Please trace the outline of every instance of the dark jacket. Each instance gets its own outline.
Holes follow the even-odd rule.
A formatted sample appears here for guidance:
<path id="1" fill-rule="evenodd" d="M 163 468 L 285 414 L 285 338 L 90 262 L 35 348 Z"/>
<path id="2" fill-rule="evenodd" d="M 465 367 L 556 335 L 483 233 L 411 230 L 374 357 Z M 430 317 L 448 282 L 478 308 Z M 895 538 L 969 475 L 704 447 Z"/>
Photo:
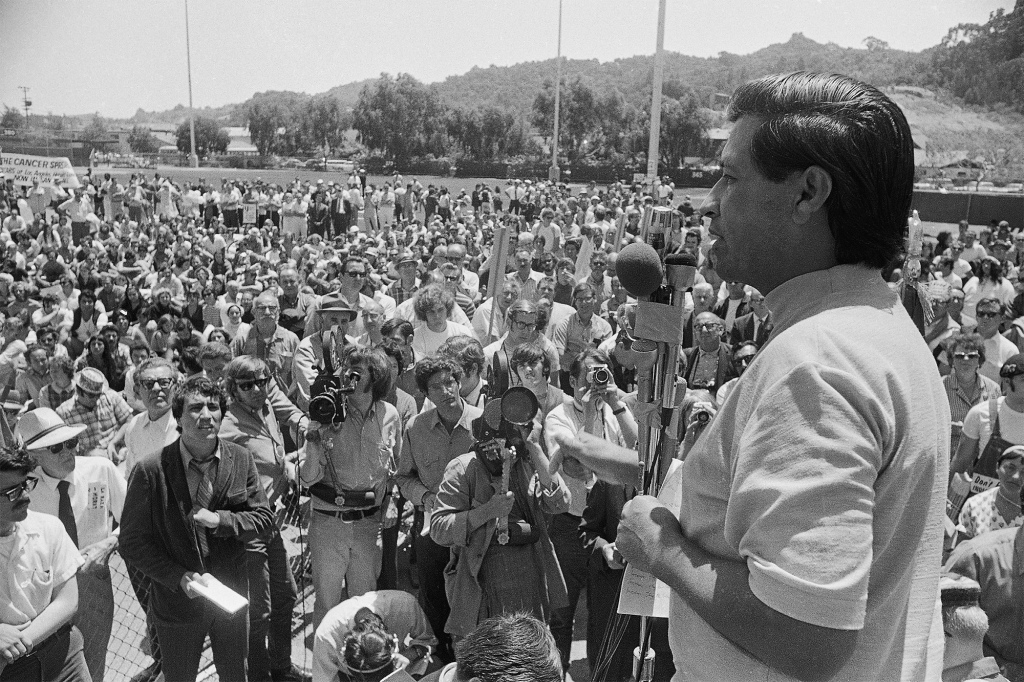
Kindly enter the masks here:
<path id="1" fill-rule="evenodd" d="M 773 321 L 770 314 L 762 321 L 755 338 L 754 333 L 755 315 L 752 311 L 740 317 L 736 317 L 730 336 L 730 343 L 734 349 L 741 343 L 748 341 L 753 341 L 760 349 L 767 341 L 773 327 Z"/>
<path id="2" fill-rule="evenodd" d="M 729 300 L 728 298 L 714 308 L 713 312 L 724 321 L 728 312 Z M 737 319 L 751 311 L 748 301 L 743 300 L 737 308 L 735 318 Z"/>
<path id="3" fill-rule="evenodd" d="M 686 377 L 688 386 L 695 388 L 706 388 L 713 396 L 721 386 L 729 380 L 738 376 L 732 363 L 732 354 L 727 343 L 720 342 L 718 353 L 718 363 L 717 372 L 714 384 L 710 387 L 694 386 L 693 380 L 696 367 L 697 347 L 686 349 L 684 351 L 687 364 Z"/>
<path id="4" fill-rule="evenodd" d="M 209 555 L 205 561 L 201 557 L 191 516 L 192 504 L 180 448 L 180 439 L 164 448 L 160 455 L 147 458 L 137 464 L 131 474 L 121 520 L 120 551 L 125 560 L 152 580 L 151 601 L 157 622 L 199 622 L 205 613 L 203 598 L 190 599 L 181 589 L 180 582 L 186 572 L 209 572 L 231 588 L 247 596 L 245 543 L 271 528 L 274 522 L 252 455 L 243 447 L 220 440 L 220 457 L 210 508 L 220 515 L 220 526 L 209 533 Z"/>

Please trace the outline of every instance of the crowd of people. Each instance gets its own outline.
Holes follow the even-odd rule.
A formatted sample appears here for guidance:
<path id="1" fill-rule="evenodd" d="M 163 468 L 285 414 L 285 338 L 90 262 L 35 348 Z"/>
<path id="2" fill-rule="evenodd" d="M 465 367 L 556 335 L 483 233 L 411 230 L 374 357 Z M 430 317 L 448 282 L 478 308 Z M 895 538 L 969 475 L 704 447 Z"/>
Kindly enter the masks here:
<path id="1" fill-rule="evenodd" d="M 568 668 L 576 603 L 588 593 L 592 665 L 615 607 L 606 590 L 585 589 L 593 579 L 610 586 L 623 568 L 614 555 L 613 507 L 624 491 L 600 485 L 577 462 L 559 459 L 556 435 L 586 430 L 631 446 L 636 442 L 630 327 L 632 300 L 615 277 L 616 245 L 637 237 L 644 208 L 655 204 L 676 215 L 675 245 L 694 249 L 705 236 L 688 197 L 675 202 L 670 188 L 649 194 L 624 182 L 603 188 L 525 181 L 459 193 L 396 177 L 377 188 L 355 173 L 345 183 L 177 183 L 159 174 L 122 181 L 88 173 L 79 188 L 1 186 L 0 237 L 5 249 L 0 285 L 4 316 L 0 384 L 14 433 L 0 471 L 14 482 L 5 488 L 19 533 L 55 515 L 67 533 L 49 609 L 23 610 L 4 624 L 22 630 L 37 619 L 59 625 L 31 638 L 13 633 L 0 643 L 11 677 L 42 661 L 46 679 L 61 668 L 72 679 L 102 680 L 115 609 L 108 558 L 119 551 L 148 624 L 142 645 L 154 662 L 137 679 L 194 679 L 207 635 L 220 679 L 291 680 L 306 675 L 292 664 L 291 630 L 298 589 L 276 511 L 309 496 L 308 544 L 315 598 L 313 679 L 380 679 L 391 668 L 368 671 L 368 622 L 399 638 L 395 658 L 419 675 L 449 664 L 483 624 L 517 613 L 550 627 L 558 677 Z M 501 476 L 501 440 L 481 441 L 479 424 L 485 401 L 511 386 L 525 386 L 537 399 L 536 423 L 519 443 L 507 493 L 494 493 Z M 732 294 L 693 313 L 693 339 L 764 337 L 771 322 Z M 693 384 L 713 393 L 738 374 L 727 352 L 716 366 L 702 352 Z M 197 594 L 215 579 L 249 599 L 243 615 L 227 615 Z M 403 520 L 413 558 L 415 597 L 398 590 L 396 547 Z M 508 258 L 499 282 L 489 283 L 497 231 L 509 235 Z M 603 663 L 613 679 L 629 675 L 631 645 L 625 643 Z M 498 520 L 508 518 L 509 541 L 496 542 Z M 705 265 L 708 290 L 722 284 Z M 612 379 L 593 379 L 602 367 Z"/>
<path id="2" fill-rule="evenodd" d="M 308 546 L 314 593 L 313 680 L 380 680 L 398 668 L 442 680 L 561 680 L 569 667 L 577 606 L 586 594 L 587 659 L 595 679 L 629 680 L 640 623 L 615 612 L 625 561 L 617 543 L 621 516 L 635 490 L 592 467 L 578 444 L 599 443 L 634 452 L 645 420 L 636 393 L 641 353 L 633 347 L 637 305 L 615 274 L 619 250 L 640 235 L 643 221 L 665 218 L 664 249 L 693 254 L 698 272 L 684 302 L 678 376 L 685 379 L 683 459 L 702 432 L 752 406 L 751 386 L 778 393 L 773 409 L 840 410 L 833 398 L 811 406 L 830 377 L 809 374 L 787 394 L 780 364 L 756 363 L 778 331 L 770 300 L 740 278 L 724 280 L 709 261 L 710 229 L 688 197 L 676 197 L 669 183 L 578 187 L 528 180 L 458 192 L 395 176 L 377 188 L 356 172 L 342 183 L 177 182 L 157 174 L 120 179 L 88 173 L 79 187 L 0 187 L 1 297 L 0 388 L 13 428 L 0 459 L 0 548 L 25 574 L 5 595 L 0 617 L 1 679 L 102 680 L 114 609 L 108 558 L 119 551 L 148 624 L 143 645 L 154 661 L 137 679 L 195 680 L 207 635 L 220 680 L 298 680 L 308 676 L 292 664 L 292 617 L 298 594 L 278 510 L 298 499 L 309 502 Z M 1020 609 L 1012 566 L 1020 531 L 1024 428 L 1024 297 L 1018 277 L 1024 242 L 1003 222 L 975 233 L 966 223 L 916 258 L 877 263 L 915 320 L 942 378 L 952 423 L 946 566 L 953 573 L 941 587 L 948 676 L 997 671 L 1021 679 Z M 659 681 L 675 672 L 665 621 L 654 621 L 651 638 Z M 494 423 L 490 402 L 523 397 L 536 408 L 521 424 Z M 398 540 L 409 543 L 415 595 L 398 589 Z M 811 309 L 817 288 L 788 291 L 789 311 Z M 217 606 L 224 586 L 247 598 L 247 607 L 232 612 Z M 859 414 L 882 410 L 871 398 L 884 383 L 879 376 L 856 405 Z M 885 285 L 846 269 L 850 291 Z M 866 432 L 859 426 L 835 437 L 856 445 Z M 712 221 L 721 209 L 716 193 L 704 207 Z M 931 483 L 920 477 L 906 495 L 922 494 Z M 754 381 L 738 381 L 751 365 L 758 367 Z M 782 415 L 764 428 L 786 429 Z M 851 339 L 865 330 L 842 326 Z M 822 420 L 843 422 L 838 410 Z"/>

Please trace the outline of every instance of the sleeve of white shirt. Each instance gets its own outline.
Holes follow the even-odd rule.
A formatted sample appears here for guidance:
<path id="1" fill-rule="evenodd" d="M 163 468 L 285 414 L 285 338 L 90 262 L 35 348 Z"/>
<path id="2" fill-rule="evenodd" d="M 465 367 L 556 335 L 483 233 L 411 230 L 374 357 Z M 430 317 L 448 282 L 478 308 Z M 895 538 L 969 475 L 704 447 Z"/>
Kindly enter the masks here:
<path id="1" fill-rule="evenodd" d="M 344 624 L 337 617 L 331 618 L 330 613 L 316 630 L 314 638 L 312 673 L 312 680 L 323 681 L 337 680 L 344 664 L 341 651 L 343 643 L 340 635 L 344 629 Z"/>
<path id="2" fill-rule="evenodd" d="M 47 527 L 44 534 L 47 543 L 47 547 L 51 549 L 50 560 L 50 569 L 53 579 L 52 583 L 54 587 L 61 585 L 76 574 L 78 570 L 85 561 L 58 518 L 54 516 L 40 514 Z"/>
<path id="3" fill-rule="evenodd" d="M 962 434 L 967 437 L 974 440 L 980 440 L 981 434 L 981 429 L 982 413 L 990 408 L 987 400 L 974 406 L 968 412 L 964 420 L 962 430 Z"/>
<path id="4" fill-rule="evenodd" d="M 789 617 L 817 626 L 856 631 L 864 626 L 873 548 L 874 484 L 883 465 L 881 452 L 895 425 L 863 381 L 852 374 L 809 362 L 799 365 L 762 395 L 739 439 L 729 507 L 725 525 L 725 537 L 747 561 L 750 589 L 765 605 Z"/>

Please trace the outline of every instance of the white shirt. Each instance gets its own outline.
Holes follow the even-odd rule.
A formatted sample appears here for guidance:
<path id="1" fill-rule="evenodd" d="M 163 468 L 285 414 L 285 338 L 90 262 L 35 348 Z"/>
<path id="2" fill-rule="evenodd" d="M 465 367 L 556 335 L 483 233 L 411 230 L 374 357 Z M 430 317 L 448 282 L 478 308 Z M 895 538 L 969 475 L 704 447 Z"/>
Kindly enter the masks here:
<path id="1" fill-rule="evenodd" d="M 980 374 L 1000 384 L 999 371 L 1005 361 L 1019 352 L 1015 344 L 997 332 L 993 337 L 984 340 L 985 361 L 979 371 Z"/>
<path id="2" fill-rule="evenodd" d="M 111 461 L 103 457 L 91 457 L 77 456 L 75 470 L 65 478 L 70 484 L 68 491 L 72 509 L 74 513 L 79 544 L 79 548 L 85 548 L 110 536 L 112 531 L 112 519 L 120 522 L 127 486 L 125 478 Z M 39 467 L 33 472 L 40 482 L 31 494 L 30 510 L 57 517 L 59 505 L 58 479 L 52 478 Z"/>
<path id="3" fill-rule="evenodd" d="M 434 332 L 430 330 L 425 322 L 415 322 L 412 346 L 417 361 L 427 357 L 435 357 L 438 348 L 450 337 L 462 335 L 476 338 L 472 330 L 468 327 L 447 320 L 445 329 L 440 332 Z"/>
<path id="4" fill-rule="evenodd" d="M 29 510 L 26 519 L 18 523 L 15 533 L 0 539 L 0 622 L 11 625 L 21 625 L 32 621 L 51 603 L 54 587 L 61 585 L 76 574 L 84 560 L 58 518 Z"/>
<path id="5" fill-rule="evenodd" d="M 898 299 L 875 270 L 849 264 L 801 275 L 782 284 L 766 297 L 775 320 L 774 337 L 759 352 L 682 465 L 680 525 L 686 537 L 712 555 L 746 563 L 752 594 L 771 609 L 815 626 L 860 631 L 851 654 L 835 675 L 836 679 L 922 681 L 940 679 L 943 641 L 938 597 L 949 446 L 949 405 L 932 356 Z M 753 680 L 790 680 L 782 672 L 771 670 L 717 632 L 677 594 L 672 593 L 669 626 L 678 679 Z"/>
<path id="6" fill-rule="evenodd" d="M 177 423 L 172 413 L 169 409 L 163 416 L 154 421 L 150 419 L 147 411 L 135 415 L 130 421 L 125 437 L 127 455 L 123 464 L 125 477 L 129 476 L 134 466 L 144 458 L 160 453 L 166 446 L 178 439 Z"/>
<path id="7" fill-rule="evenodd" d="M 978 447 L 979 455 L 985 448 L 992 435 L 992 425 L 990 421 L 989 401 L 985 400 L 970 409 L 964 419 L 963 426 L 963 435 L 967 437 L 978 441 Z M 998 397 L 997 402 L 998 418 L 1001 437 L 1011 444 L 1020 445 L 1024 444 L 1024 413 L 1017 412 L 1006 406 L 1004 397 Z"/>

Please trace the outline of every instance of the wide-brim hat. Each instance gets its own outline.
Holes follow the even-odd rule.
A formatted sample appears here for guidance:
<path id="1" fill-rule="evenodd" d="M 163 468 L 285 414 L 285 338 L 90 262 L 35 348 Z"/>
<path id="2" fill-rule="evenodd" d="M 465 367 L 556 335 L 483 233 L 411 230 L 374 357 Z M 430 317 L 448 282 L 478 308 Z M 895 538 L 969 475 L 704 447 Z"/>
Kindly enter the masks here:
<path id="1" fill-rule="evenodd" d="M 349 321 L 354 320 L 358 314 L 358 310 L 354 309 L 340 294 L 334 293 L 323 296 L 320 307 L 320 313 L 348 313 Z"/>
<path id="2" fill-rule="evenodd" d="M 16 438 L 20 439 L 23 444 L 29 450 L 44 448 L 64 442 L 81 434 L 88 426 L 79 424 L 67 425 L 51 408 L 37 408 L 22 415 L 19 420 L 13 432 Z"/>

